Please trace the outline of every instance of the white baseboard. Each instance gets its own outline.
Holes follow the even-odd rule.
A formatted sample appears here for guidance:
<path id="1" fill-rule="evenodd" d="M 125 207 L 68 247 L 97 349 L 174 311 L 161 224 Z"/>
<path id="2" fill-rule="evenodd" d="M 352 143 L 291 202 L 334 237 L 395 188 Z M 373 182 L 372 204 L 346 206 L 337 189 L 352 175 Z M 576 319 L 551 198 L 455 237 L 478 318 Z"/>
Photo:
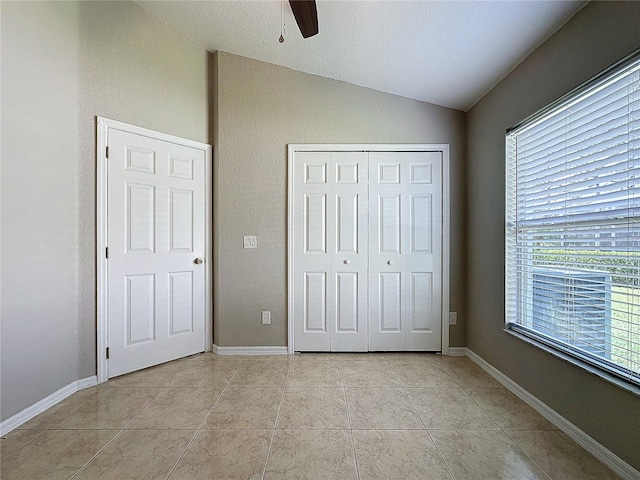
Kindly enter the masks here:
<path id="1" fill-rule="evenodd" d="M 509 390 L 539 413 L 586 450 L 626 480 L 636 480 L 640 478 L 640 472 L 627 463 L 547 405 L 523 388 L 472 351 L 465 348 L 467 357 L 479 366 Z"/>
<path id="2" fill-rule="evenodd" d="M 448 351 L 448 355 L 451 356 L 467 356 L 467 351 L 469 350 L 465 347 L 449 347 Z"/>
<path id="3" fill-rule="evenodd" d="M 81 390 L 97 385 L 97 376 L 90 376 L 92 377 L 87 377 L 83 379 L 81 379 L 77 381 L 78 391 Z"/>
<path id="4" fill-rule="evenodd" d="M 212 349 L 213 353 L 220 355 L 287 355 L 288 351 L 287 347 L 281 346 L 243 346 L 221 347 L 214 344 Z"/>
<path id="5" fill-rule="evenodd" d="M 97 376 L 92 376 L 72 382 L 66 386 L 61 388 L 50 395 L 0 423 L 0 435 L 5 435 L 61 401 L 80 390 L 97 385 Z"/>

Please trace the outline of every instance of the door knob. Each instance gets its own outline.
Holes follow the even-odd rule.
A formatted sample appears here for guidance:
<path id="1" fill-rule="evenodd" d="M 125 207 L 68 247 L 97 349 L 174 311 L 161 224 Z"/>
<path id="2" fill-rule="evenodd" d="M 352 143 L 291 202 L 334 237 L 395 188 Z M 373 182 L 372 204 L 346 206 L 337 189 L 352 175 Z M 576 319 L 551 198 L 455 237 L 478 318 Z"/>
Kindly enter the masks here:
<path id="1" fill-rule="evenodd" d="M 388 260 L 387 263 L 388 265 L 392 265 L 393 263 L 393 261 L 392 260 Z"/>
<path id="2" fill-rule="evenodd" d="M 194 261 L 195 264 L 199 265 L 203 263 L 203 259 L 198 257 Z"/>
<path id="3" fill-rule="evenodd" d="M 347 265 L 351 262 L 348 260 L 344 260 L 343 263 Z"/>

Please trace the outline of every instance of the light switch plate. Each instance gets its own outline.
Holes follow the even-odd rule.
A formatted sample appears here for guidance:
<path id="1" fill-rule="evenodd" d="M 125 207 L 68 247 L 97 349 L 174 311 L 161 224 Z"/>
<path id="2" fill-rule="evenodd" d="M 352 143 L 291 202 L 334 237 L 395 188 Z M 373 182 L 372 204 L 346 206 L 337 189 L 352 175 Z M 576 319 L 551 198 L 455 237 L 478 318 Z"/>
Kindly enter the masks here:
<path id="1" fill-rule="evenodd" d="M 457 312 L 449 312 L 449 325 L 457 325 Z"/>
<path id="2" fill-rule="evenodd" d="M 251 236 L 244 236 L 243 239 L 243 244 L 245 249 L 248 248 L 257 248 L 257 236 L 253 235 Z"/>

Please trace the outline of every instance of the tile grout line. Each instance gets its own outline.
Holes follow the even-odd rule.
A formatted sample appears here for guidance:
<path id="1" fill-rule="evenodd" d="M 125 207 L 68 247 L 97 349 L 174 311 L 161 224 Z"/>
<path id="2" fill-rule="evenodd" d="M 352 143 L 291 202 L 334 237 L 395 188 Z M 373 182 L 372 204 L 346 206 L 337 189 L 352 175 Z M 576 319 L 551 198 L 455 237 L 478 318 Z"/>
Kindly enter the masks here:
<path id="1" fill-rule="evenodd" d="M 12 431 L 23 430 L 43 430 L 43 433 L 50 430 L 61 430 L 53 428 L 67 418 L 75 413 L 81 408 L 93 399 L 90 398 L 80 404 L 77 408 L 73 409 L 70 413 L 59 420 L 52 425 L 46 428 L 40 429 L 22 429 L 18 427 Z M 111 387 L 106 387 L 103 392 L 97 392 L 96 398 L 102 395 Z M 22 447 L 13 453 L 16 453 L 23 448 L 32 442 L 36 438 L 34 438 Z M 46 412 L 42 412 L 37 416 L 47 413 Z M 98 385 L 95 385 L 94 388 L 98 388 Z M 81 390 L 73 393 L 79 393 Z M 38 416 L 34 417 L 35 418 Z M 29 422 L 24 422 L 27 423 Z M 36 437 L 37 438 L 40 436 Z"/>
<path id="2" fill-rule="evenodd" d="M 465 390 L 465 388 L 485 388 L 483 387 L 465 387 L 461 385 L 459 387 L 463 394 L 467 396 L 490 420 L 494 423 L 498 430 L 504 432 L 502 428 L 488 411 L 484 408 L 480 404 L 470 393 Z"/>
<path id="3" fill-rule="evenodd" d="M 190 440 L 185 447 L 173 466 L 166 475 L 165 480 L 168 480 L 175 470 L 179 463 L 182 459 L 195 440 L 196 437 L 206 423 L 211 413 L 215 408 L 227 390 L 230 386 L 238 372 L 246 360 L 245 356 L 242 361 L 210 409 L 200 425 L 196 430 Z"/>
<path id="4" fill-rule="evenodd" d="M 502 427 L 498 426 L 503 434 L 506 435 L 509 440 L 514 443 L 515 446 L 546 476 L 549 480 L 553 480 L 551 476 L 531 457 L 530 457 L 524 449 L 520 447 L 520 446 Z"/>
<path id="5" fill-rule="evenodd" d="M 263 480 L 266 474 L 266 471 L 270 457 L 275 437 L 283 403 L 286 390 L 289 378 L 292 369 L 293 363 L 293 355 L 289 355 L 289 365 L 286 376 L 276 417 L 274 425 L 271 439 L 269 445 L 261 478 Z"/>
<path id="6" fill-rule="evenodd" d="M 87 465 L 92 461 L 101 453 L 107 449 L 124 431 L 124 429 L 122 429 L 110 440 L 94 455 L 83 465 L 69 478 L 71 480 L 80 474 Z"/>
<path id="7" fill-rule="evenodd" d="M 194 358 L 192 362 L 166 387 L 155 397 L 148 404 L 143 407 L 141 411 L 137 414 L 121 429 L 118 432 L 115 436 L 100 449 L 83 465 L 76 472 L 70 479 L 71 480 L 81 473 L 84 468 L 99 455 L 109 447 L 127 428 L 136 418 L 151 405 L 165 392 L 169 389 L 171 385 L 177 381 L 183 374 L 193 366 L 200 356 Z M 156 388 L 154 387 L 144 387 L 147 388 Z M 112 388 L 111 386 L 106 388 Z"/>
<path id="8" fill-rule="evenodd" d="M 520 446 L 503 427 L 498 424 L 498 423 L 488 411 L 484 408 L 480 404 L 471 394 L 466 391 L 461 386 L 461 390 L 494 422 L 500 432 L 507 436 L 507 437 L 532 463 L 550 480 L 552 480 L 551 476 L 530 456 Z M 503 387 L 468 387 L 471 388 L 505 388 Z"/>
<path id="9" fill-rule="evenodd" d="M 466 386 L 457 380 L 451 372 L 448 369 L 444 368 L 443 369 L 455 382 L 462 393 L 466 396 L 494 423 L 497 429 L 488 429 L 484 428 L 476 429 L 472 429 L 471 431 L 499 431 L 508 437 L 518 449 L 521 452 L 544 474 L 547 479 L 552 480 L 552 478 L 543 470 L 541 466 L 536 463 L 520 446 L 508 433 L 504 428 L 500 426 L 490 413 L 467 391 L 467 389 L 496 388 L 505 388 L 501 386 L 496 387 L 478 386 L 475 387 L 471 386 Z M 438 451 L 440 453 L 439 449 L 436 444 L 429 429 L 427 431 Z M 459 429 L 437 429 L 440 430 L 461 430 Z M 448 464 L 445 459 L 445 463 L 449 469 Z M 465 430 L 470 431 L 469 429 L 462 429 Z"/>
<path id="10" fill-rule="evenodd" d="M 422 425 L 424 430 L 427 430 L 423 420 L 419 414 L 405 387 L 403 383 L 395 371 L 395 369 L 391 363 L 386 359 L 392 372 L 397 381 L 410 403 Z"/>
<path id="11" fill-rule="evenodd" d="M 501 386 L 495 387 L 481 387 L 467 386 L 457 380 L 452 373 L 451 373 L 446 369 L 444 369 L 447 374 L 453 379 L 460 391 L 472 401 L 495 425 L 499 431 L 504 431 L 497 422 L 489 412 L 479 404 L 479 402 L 466 390 L 485 388 L 498 388 L 505 389 Z M 490 430 L 488 429 L 475 429 L 478 430 Z M 461 358 L 467 358 L 465 357 L 458 357 Z M 496 429 L 489 429 L 492 430 Z"/>
<path id="12" fill-rule="evenodd" d="M 345 400 L 349 430 L 349 434 L 351 441 L 353 452 L 356 472 L 356 478 L 359 480 L 360 478 L 357 457 L 355 446 L 355 441 L 353 436 L 353 432 L 350 412 L 349 403 L 347 398 L 346 385 L 344 381 L 344 378 L 342 366 L 342 357 L 338 354 L 338 361 L 339 365 L 342 384 L 343 393 Z"/>
<path id="13" fill-rule="evenodd" d="M 448 463 L 442 454 L 431 434 L 431 432 L 427 428 L 413 401 L 409 395 L 406 388 L 404 384 L 397 375 L 393 366 L 390 361 L 389 363 L 391 368 L 393 372 L 401 386 L 403 391 L 407 397 L 420 421 L 423 427 L 429 438 L 433 444 L 436 451 L 442 460 L 450 475 L 452 480 L 457 480 L 453 473 Z"/>
<path id="14" fill-rule="evenodd" d="M 24 448 L 46 433 L 50 429 L 25 429 L 23 430 L 36 431 L 36 430 L 42 432 L 33 438 L 23 445 L 14 451 L 7 455 L 0 450 L 0 459 L 5 461 L 20 452 Z M 0 438 L 3 440 L 7 440 L 6 436 L 15 431 L 17 431 L 17 428 L 11 432 L 9 432 L 4 436 Z"/>
<path id="15" fill-rule="evenodd" d="M 165 393 L 170 390 L 171 386 L 189 370 L 190 370 L 195 363 L 200 357 L 197 357 L 172 381 L 150 402 L 136 415 L 126 424 L 123 430 L 125 430 L 145 411 L 161 396 Z M 141 388 L 156 388 L 154 387 L 138 387 Z"/>
<path id="16" fill-rule="evenodd" d="M 480 388 L 504 388 L 502 387 L 480 387 L 466 386 L 462 383 L 457 380 L 452 373 L 450 373 L 448 369 L 444 369 L 447 374 L 453 378 L 458 387 L 463 393 L 465 395 L 474 402 L 475 405 L 494 423 L 498 430 L 492 429 L 474 429 L 477 430 L 483 430 L 498 431 L 508 436 L 511 441 L 513 441 L 488 411 L 480 405 L 476 399 L 467 391 L 467 389 Z M 543 473 L 550 480 L 551 480 L 549 476 L 531 459 L 530 459 Z M 513 442 L 518 448 L 527 458 L 531 458 L 514 442 Z M 429 434 L 433 441 L 430 431 L 429 433 Z M 434 443 L 435 446 L 435 440 Z"/>
<path id="17" fill-rule="evenodd" d="M 447 461 L 444 457 L 434 439 L 429 429 L 426 429 L 426 431 L 436 450 L 436 451 L 440 457 L 443 461 L 450 475 L 453 480 L 457 480 L 452 471 Z"/>

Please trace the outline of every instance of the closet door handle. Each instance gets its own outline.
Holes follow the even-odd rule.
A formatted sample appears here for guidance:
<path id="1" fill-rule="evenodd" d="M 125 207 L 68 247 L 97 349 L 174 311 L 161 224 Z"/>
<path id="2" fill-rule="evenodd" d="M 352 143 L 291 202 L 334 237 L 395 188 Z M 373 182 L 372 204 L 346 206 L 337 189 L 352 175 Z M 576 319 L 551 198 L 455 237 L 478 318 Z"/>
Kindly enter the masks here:
<path id="1" fill-rule="evenodd" d="M 351 262 L 349 260 L 345 260 L 342 262 L 346 265 L 347 265 Z"/>
<path id="2" fill-rule="evenodd" d="M 392 260 L 388 260 L 387 263 L 388 265 L 392 265 L 393 263 L 393 261 Z"/>

